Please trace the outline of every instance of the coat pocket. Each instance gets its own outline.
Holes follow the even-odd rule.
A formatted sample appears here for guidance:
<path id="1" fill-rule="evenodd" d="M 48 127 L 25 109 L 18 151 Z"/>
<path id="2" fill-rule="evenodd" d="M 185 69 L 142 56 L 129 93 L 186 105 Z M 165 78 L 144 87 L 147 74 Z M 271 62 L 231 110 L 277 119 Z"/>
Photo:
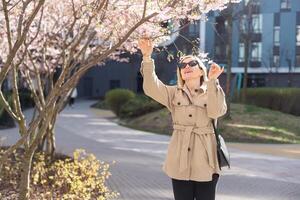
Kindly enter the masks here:
<path id="1" fill-rule="evenodd" d="M 173 111 L 174 111 L 173 116 L 173 122 L 175 123 L 182 124 L 186 124 L 187 122 L 187 117 L 189 113 L 188 111 L 190 108 L 191 103 L 190 102 L 188 98 L 181 95 L 176 95 L 172 101 Z"/>
<path id="2" fill-rule="evenodd" d="M 194 100 L 194 104 L 197 108 L 198 107 L 206 109 L 207 105 L 207 103 L 208 99 L 206 94 L 202 95 L 198 96 L 199 97 Z"/>
<path id="3" fill-rule="evenodd" d="M 177 95 L 173 98 L 172 103 L 174 107 L 177 107 L 186 106 L 190 105 L 190 102 L 187 97 L 185 97 L 181 95 Z"/>

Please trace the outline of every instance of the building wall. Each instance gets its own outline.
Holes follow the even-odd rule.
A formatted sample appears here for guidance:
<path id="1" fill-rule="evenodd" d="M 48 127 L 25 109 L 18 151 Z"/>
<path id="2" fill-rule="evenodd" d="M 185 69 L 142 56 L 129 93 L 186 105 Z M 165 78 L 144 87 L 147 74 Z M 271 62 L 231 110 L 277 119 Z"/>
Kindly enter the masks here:
<path id="1" fill-rule="evenodd" d="M 288 64 L 285 58 L 288 57 L 292 59 L 292 66 L 295 62 L 294 58 L 295 51 L 295 47 L 296 41 L 295 37 L 296 33 L 296 13 L 294 12 L 292 13 L 281 13 L 280 22 L 281 22 L 280 27 L 281 32 L 280 37 L 280 50 L 281 58 L 280 63 L 282 67 L 288 67 Z"/>
<path id="2" fill-rule="evenodd" d="M 214 26 L 215 20 L 215 14 L 213 13 L 211 13 L 209 17 L 207 23 L 206 21 L 205 42 L 205 52 L 207 52 L 210 54 L 207 56 L 212 57 L 214 56 L 214 44 L 216 35 L 215 34 L 215 30 Z"/>
<path id="3" fill-rule="evenodd" d="M 118 87 L 125 88 L 135 91 L 137 90 L 137 81 L 140 64 L 139 65 L 140 58 L 135 59 L 130 59 L 130 63 L 119 63 L 115 61 L 111 61 L 107 62 L 104 66 L 96 66 L 91 69 L 83 76 L 78 85 L 78 90 L 79 96 L 83 96 L 88 97 L 92 96 L 95 97 L 104 97 L 105 93 L 114 87 Z"/>
<path id="4" fill-rule="evenodd" d="M 104 97 L 106 92 L 107 92 L 115 87 L 118 88 L 125 88 L 133 91 L 137 93 L 143 92 L 142 85 L 142 77 L 140 73 L 140 68 L 142 60 L 140 55 L 132 55 L 128 63 L 121 63 L 114 61 L 109 61 L 103 66 L 96 66 L 91 69 L 82 77 L 77 86 L 78 90 L 78 95 L 81 97 Z M 169 63 L 166 59 L 162 59 L 154 55 L 153 57 L 155 60 L 155 70 L 157 75 L 161 81 L 167 84 L 170 84 L 170 81 L 175 78 L 176 73 L 176 64 L 174 61 Z"/>

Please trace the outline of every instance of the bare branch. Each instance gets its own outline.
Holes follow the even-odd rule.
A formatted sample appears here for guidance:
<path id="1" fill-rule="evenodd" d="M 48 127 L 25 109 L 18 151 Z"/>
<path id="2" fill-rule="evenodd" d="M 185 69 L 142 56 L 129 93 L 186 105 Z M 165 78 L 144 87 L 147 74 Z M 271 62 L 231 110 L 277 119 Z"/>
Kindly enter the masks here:
<path id="1" fill-rule="evenodd" d="M 15 121 L 19 121 L 20 119 L 17 115 L 12 109 L 8 102 L 5 98 L 1 89 L 0 96 L 0 100 L 1 104 L 8 113 Z"/>
<path id="2" fill-rule="evenodd" d="M 4 14 L 5 18 L 6 28 L 6 32 L 8 41 L 9 51 L 11 51 L 12 47 L 12 39 L 11 35 L 10 20 L 8 14 L 7 6 L 7 2 L 4 0 L 2 0 Z"/>
<path id="3" fill-rule="evenodd" d="M 29 28 L 33 20 L 42 6 L 45 0 L 39 0 L 39 2 L 31 14 L 28 19 L 25 27 L 24 27 L 22 35 L 16 41 L 14 45 L 11 50 L 10 50 L 6 60 L 0 73 L 0 88 L 9 70 L 11 64 L 14 58 L 20 47 L 26 38 L 26 36 L 29 30 Z M 6 0 L 2 0 L 4 1 Z"/>
<path id="4" fill-rule="evenodd" d="M 144 0 L 144 7 L 142 17 L 143 19 L 146 15 L 147 5 L 147 0 Z"/>

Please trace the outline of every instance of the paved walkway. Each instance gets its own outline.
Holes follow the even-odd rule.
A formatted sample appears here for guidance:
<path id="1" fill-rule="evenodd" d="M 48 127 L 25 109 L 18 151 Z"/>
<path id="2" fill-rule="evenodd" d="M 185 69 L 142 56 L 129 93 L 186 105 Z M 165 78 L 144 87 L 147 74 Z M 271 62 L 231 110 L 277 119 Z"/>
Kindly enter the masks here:
<path id="1" fill-rule="evenodd" d="M 112 175 L 109 180 L 109 186 L 121 193 L 120 200 L 172 200 L 173 198 L 170 180 L 161 170 L 167 147 L 170 138 L 167 136 L 138 131 L 117 125 L 114 121 L 113 116 L 109 111 L 102 111 L 88 108 L 94 101 L 80 101 L 75 104 L 75 108 L 66 108 L 60 115 L 56 127 L 58 152 L 70 153 L 77 148 L 84 148 L 89 152 L 93 153 L 100 159 L 110 163 L 115 160 L 117 163 L 111 166 L 111 171 Z M 231 155 L 232 168 L 223 171 L 217 186 L 217 200 L 299 200 L 300 194 L 300 159 L 291 158 L 280 156 L 259 153 L 254 153 L 253 149 L 263 149 L 269 145 L 262 145 L 258 148 L 255 148 L 249 144 L 240 145 L 232 143 L 228 145 Z M 1 143 L 10 144 L 17 139 L 17 129 L 0 130 Z M 299 151 L 299 146 L 282 146 L 293 151 Z M 247 151 L 242 150 L 242 147 L 246 148 Z"/>
<path id="2" fill-rule="evenodd" d="M 232 142 L 227 145 L 230 147 L 246 151 L 250 151 L 251 152 L 267 154 L 277 156 L 281 156 L 285 157 L 292 158 L 300 159 L 300 144 L 263 144 L 243 143 L 232 143 Z"/>

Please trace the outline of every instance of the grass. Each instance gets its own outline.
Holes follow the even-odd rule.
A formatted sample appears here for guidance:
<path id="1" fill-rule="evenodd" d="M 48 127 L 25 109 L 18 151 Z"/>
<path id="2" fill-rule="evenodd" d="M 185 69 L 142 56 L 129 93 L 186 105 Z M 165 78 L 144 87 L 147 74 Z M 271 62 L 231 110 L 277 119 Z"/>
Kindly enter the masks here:
<path id="1" fill-rule="evenodd" d="M 100 100 L 102 101 L 99 101 L 95 103 L 92 105 L 91 106 L 91 107 L 100 109 L 109 110 L 110 109 L 109 104 L 108 106 L 104 100 Z"/>
<path id="2" fill-rule="evenodd" d="M 170 114 L 168 110 L 167 109 L 163 109 L 161 110 L 155 111 L 133 119 L 127 119 L 122 120 L 122 125 L 132 128 L 161 134 L 171 134 L 171 127 L 172 129 L 171 123 L 172 123 Z"/>
<path id="3" fill-rule="evenodd" d="M 222 134 L 226 141 L 237 142 L 273 143 L 296 143 L 300 144 L 300 117 L 287 114 L 281 112 L 259 107 L 252 105 L 247 105 L 232 103 L 231 106 L 231 118 L 225 118 L 219 119 L 219 132 Z M 166 134 L 170 135 L 172 132 L 172 126 L 171 117 L 167 109 L 163 109 L 158 111 L 144 115 L 140 117 L 124 121 L 124 124 L 129 127 L 141 130 L 149 131 L 161 134 Z"/>

